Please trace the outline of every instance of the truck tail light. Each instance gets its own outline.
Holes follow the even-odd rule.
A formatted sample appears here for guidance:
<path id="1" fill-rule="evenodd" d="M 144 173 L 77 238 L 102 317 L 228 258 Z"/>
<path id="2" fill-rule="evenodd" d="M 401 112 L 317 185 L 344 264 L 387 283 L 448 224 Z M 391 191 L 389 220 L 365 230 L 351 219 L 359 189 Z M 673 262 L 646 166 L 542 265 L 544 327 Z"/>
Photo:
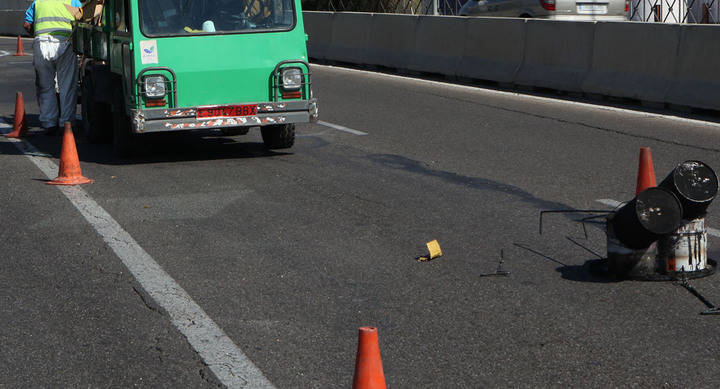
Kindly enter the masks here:
<path id="1" fill-rule="evenodd" d="M 163 107 L 167 105 L 167 103 L 165 99 L 160 100 L 154 99 L 149 99 L 145 102 L 145 106 L 148 107 Z"/>
<path id="2" fill-rule="evenodd" d="M 545 9 L 545 10 L 554 11 L 556 10 L 556 0 L 540 0 L 541 7 Z"/>
<path id="3" fill-rule="evenodd" d="M 626 13 L 629 12 L 630 6 L 630 0 L 625 0 L 625 11 Z"/>
<path id="4" fill-rule="evenodd" d="M 283 99 L 295 99 L 302 98 L 302 92 L 300 91 L 282 91 L 282 93 L 281 94 Z"/>

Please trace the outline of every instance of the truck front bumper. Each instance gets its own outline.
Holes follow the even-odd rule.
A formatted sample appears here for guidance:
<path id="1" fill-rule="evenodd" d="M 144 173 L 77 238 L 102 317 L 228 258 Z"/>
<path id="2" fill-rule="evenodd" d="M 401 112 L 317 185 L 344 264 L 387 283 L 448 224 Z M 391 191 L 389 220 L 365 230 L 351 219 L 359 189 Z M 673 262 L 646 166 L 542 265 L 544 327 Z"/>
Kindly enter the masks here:
<path id="1" fill-rule="evenodd" d="M 318 118 L 317 99 L 295 101 L 257 103 L 257 115 L 236 117 L 197 118 L 198 107 L 182 108 L 136 109 L 131 110 L 131 120 L 134 133 L 143 133 L 186 130 L 194 130 L 261 126 L 283 124 L 316 122 Z"/>

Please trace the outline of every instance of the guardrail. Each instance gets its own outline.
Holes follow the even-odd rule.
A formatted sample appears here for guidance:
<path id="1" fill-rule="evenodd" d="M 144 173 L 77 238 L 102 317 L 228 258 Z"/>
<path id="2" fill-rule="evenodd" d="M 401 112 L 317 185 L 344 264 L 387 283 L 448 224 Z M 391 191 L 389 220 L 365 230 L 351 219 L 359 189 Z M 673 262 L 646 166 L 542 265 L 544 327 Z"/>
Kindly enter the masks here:
<path id="1" fill-rule="evenodd" d="M 446 16 L 425 16 L 355 13 L 304 12 L 305 29 L 309 36 L 308 46 L 309 56 L 317 60 L 380 66 L 399 70 L 441 74 L 449 77 L 468 78 L 510 84 L 547 88 L 564 91 L 635 99 L 654 104 L 669 104 L 703 109 L 720 110 L 720 51 L 716 48 L 720 39 L 720 27 L 709 25 L 691 25 L 624 22 L 579 22 L 517 19 L 513 18 L 473 18 Z"/>

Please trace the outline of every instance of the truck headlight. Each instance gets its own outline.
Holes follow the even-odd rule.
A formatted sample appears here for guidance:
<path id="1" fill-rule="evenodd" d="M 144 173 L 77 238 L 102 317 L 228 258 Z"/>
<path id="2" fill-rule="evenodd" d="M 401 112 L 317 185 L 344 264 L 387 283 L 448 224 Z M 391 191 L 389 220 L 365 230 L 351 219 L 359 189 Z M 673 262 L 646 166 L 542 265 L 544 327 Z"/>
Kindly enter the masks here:
<path id="1" fill-rule="evenodd" d="M 163 98 L 166 94 L 166 80 L 164 76 L 148 76 L 144 78 L 144 85 L 145 93 L 148 98 Z"/>
<path id="2" fill-rule="evenodd" d="M 302 85 L 303 75 L 302 70 L 298 68 L 284 68 L 281 73 L 282 81 L 282 85 L 283 89 L 288 90 L 296 90 L 300 89 Z"/>

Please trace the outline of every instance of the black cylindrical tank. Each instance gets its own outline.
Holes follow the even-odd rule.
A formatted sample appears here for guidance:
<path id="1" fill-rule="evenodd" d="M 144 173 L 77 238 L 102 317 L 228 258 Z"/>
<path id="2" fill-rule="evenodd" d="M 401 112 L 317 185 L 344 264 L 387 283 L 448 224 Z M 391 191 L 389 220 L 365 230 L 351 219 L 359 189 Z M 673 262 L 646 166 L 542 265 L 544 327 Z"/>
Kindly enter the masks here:
<path id="1" fill-rule="evenodd" d="M 718 189 L 718 179 L 714 171 L 709 166 L 702 162 L 698 161 L 685 161 L 677 166 L 660 184 L 659 186 L 673 192 L 679 200 L 683 208 L 683 218 L 687 220 L 691 220 L 705 215 L 707 208 L 716 196 Z"/>
<path id="2" fill-rule="evenodd" d="M 662 236 L 676 230 L 682 221 L 682 208 L 681 204 L 674 194 L 664 188 L 654 187 L 645 190 L 640 193 L 631 201 L 627 203 L 618 210 L 612 220 L 612 226 L 616 236 L 625 246 L 635 249 L 639 249 L 647 247 Z"/>

